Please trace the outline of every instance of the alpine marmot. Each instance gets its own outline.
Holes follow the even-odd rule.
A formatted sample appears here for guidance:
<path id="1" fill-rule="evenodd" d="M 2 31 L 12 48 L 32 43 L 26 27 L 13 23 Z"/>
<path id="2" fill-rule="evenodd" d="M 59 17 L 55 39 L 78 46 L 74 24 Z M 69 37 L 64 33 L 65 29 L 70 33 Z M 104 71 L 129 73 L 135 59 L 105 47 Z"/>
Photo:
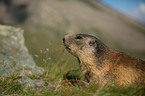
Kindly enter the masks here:
<path id="1" fill-rule="evenodd" d="M 112 83 L 116 82 L 119 84 L 132 84 L 138 82 L 143 82 L 145 81 L 144 76 L 145 78 L 145 60 L 135 57 L 125 53 L 114 50 L 108 47 L 99 40 L 96 37 L 85 34 L 77 34 L 73 35 L 66 35 L 63 39 L 63 43 L 67 50 L 69 52 L 76 57 L 77 57 L 80 63 L 80 67 L 85 75 L 86 78 L 89 82 L 94 81 L 97 83 L 101 82 L 102 83 Z"/>

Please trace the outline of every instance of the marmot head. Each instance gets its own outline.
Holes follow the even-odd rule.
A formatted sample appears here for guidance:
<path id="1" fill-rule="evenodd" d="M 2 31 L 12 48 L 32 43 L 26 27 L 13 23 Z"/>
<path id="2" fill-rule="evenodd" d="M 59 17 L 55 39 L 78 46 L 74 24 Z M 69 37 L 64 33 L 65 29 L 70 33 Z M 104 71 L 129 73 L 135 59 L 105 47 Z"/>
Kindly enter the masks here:
<path id="1" fill-rule="evenodd" d="M 85 34 L 77 34 L 73 35 L 66 35 L 63 39 L 63 43 L 66 48 L 69 52 L 77 57 L 78 57 L 83 54 L 83 55 L 90 56 L 95 54 L 101 52 L 101 48 L 102 49 L 104 45 L 101 41 L 96 38 L 96 37 Z"/>

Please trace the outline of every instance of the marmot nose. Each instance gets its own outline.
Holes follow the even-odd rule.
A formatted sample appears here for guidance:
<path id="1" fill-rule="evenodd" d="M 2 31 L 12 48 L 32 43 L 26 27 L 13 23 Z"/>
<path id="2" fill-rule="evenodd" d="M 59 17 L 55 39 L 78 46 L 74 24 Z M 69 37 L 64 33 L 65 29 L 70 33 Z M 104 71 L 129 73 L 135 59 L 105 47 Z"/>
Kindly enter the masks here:
<path id="1" fill-rule="evenodd" d="M 63 38 L 63 44 L 65 42 L 65 38 Z"/>

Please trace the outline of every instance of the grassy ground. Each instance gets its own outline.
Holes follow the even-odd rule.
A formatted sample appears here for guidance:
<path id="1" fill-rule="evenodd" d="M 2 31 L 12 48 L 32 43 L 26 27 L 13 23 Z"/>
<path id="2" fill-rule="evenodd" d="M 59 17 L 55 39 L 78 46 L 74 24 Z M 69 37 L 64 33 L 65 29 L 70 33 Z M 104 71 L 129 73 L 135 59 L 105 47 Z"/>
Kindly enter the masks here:
<path id="1" fill-rule="evenodd" d="M 14 82 L 0 82 L 2 88 L 3 86 L 5 90 L 4 90 L 1 88 L 4 94 L 9 95 L 9 94 L 14 95 L 23 96 L 21 95 L 38 96 L 55 96 L 53 95 L 62 96 L 144 96 L 145 94 L 143 89 L 145 88 L 142 86 L 135 86 L 137 85 L 129 86 L 117 86 L 119 85 L 114 86 L 110 86 L 106 85 L 102 87 L 98 85 L 95 85 L 91 84 L 85 87 L 81 87 L 69 85 L 67 82 L 60 81 L 62 82 L 57 86 L 53 88 L 49 88 L 46 86 L 44 86 L 38 89 L 34 88 L 23 88 L 21 85 Z"/>
<path id="2" fill-rule="evenodd" d="M 23 96 L 25 95 L 30 96 L 55 96 L 53 95 L 62 96 L 145 96 L 145 91 L 144 93 L 145 88 L 145 84 L 136 85 L 138 84 L 130 85 L 126 85 L 126 86 L 114 84 L 110 85 L 105 85 L 93 84 L 89 84 L 86 82 L 82 80 L 77 80 L 77 82 L 81 82 L 74 85 L 69 82 L 64 78 L 64 74 L 65 74 L 69 71 L 75 69 L 79 69 L 77 59 L 73 56 L 68 53 L 63 46 L 61 40 L 50 40 L 47 35 L 46 35 L 39 32 L 32 33 L 34 32 L 25 31 L 25 41 L 26 45 L 28 48 L 30 53 L 33 55 L 34 59 L 38 66 L 42 67 L 46 70 L 43 74 L 39 75 L 35 75 L 29 76 L 31 79 L 35 79 L 44 81 L 45 85 L 40 87 L 36 86 L 35 88 L 29 87 L 27 88 L 20 84 L 16 80 L 18 76 L 15 75 L 8 78 L 7 81 L 1 80 L 0 81 L 0 96 L 2 95 Z M 105 40 L 101 38 L 103 38 L 102 34 L 100 34 L 99 30 L 93 29 L 92 27 L 92 31 L 97 33 L 100 39 L 105 43 Z M 121 45 L 117 45 L 119 49 L 121 49 Z M 82 29 L 83 32 L 86 33 L 85 30 Z M 135 52 L 136 51 L 131 51 L 131 53 Z M 53 84 L 51 86 L 49 82 Z M 59 38 L 61 37 L 62 39 L 61 35 Z"/>
<path id="3" fill-rule="evenodd" d="M 22 96 L 26 95 L 29 96 L 55 96 L 53 95 L 62 96 L 144 96 L 145 94 L 144 89 L 145 91 L 145 84 L 136 85 L 138 84 L 130 85 L 126 85 L 126 86 L 114 84 L 115 85 L 103 85 L 105 86 L 94 84 L 89 84 L 84 81 L 79 81 L 81 82 L 85 82 L 81 84 L 79 83 L 74 84 L 76 85 L 72 85 L 71 83 L 64 79 L 64 74 L 69 70 L 67 69 L 72 70 L 66 66 L 68 62 L 63 59 L 68 59 L 66 54 L 63 48 L 55 49 L 51 48 L 51 44 L 50 43 L 50 47 L 43 50 L 39 50 L 38 54 L 35 54 L 34 56 L 35 60 L 39 66 L 44 67 L 46 70 L 43 74 L 39 75 L 28 76 L 32 79 L 35 79 L 44 81 L 45 83 L 45 85 L 41 87 L 37 87 L 37 86 L 34 88 L 30 87 L 26 88 L 24 86 L 20 84 L 16 81 L 17 76 L 10 76 L 7 80 L 7 81 L 0 80 L 0 94 L 3 95 Z M 51 86 L 46 82 L 49 81 L 56 84 L 52 85 L 54 86 Z M 64 58 L 59 58 L 60 55 L 63 55 Z M 59 61 L 57 60 L 58 58 L 59 60 Z"/>

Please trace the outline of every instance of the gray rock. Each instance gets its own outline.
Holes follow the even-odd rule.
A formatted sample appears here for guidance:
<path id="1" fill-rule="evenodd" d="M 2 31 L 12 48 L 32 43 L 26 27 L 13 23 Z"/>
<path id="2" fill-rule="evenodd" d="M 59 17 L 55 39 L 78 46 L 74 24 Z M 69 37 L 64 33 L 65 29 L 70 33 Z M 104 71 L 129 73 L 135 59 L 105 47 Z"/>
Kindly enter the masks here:
<path id="1" fill-rule="evenodd" d="M 53 81 L 46 82 L 48 83 L 48 86 L 46 87 L 51 88 L 56 87 L 60 85 L 61 79 L 59 78 L 57 79 L 56 79 Z"/>
<path id="2" fill-rule="evenodd" d="M 9 26 L 0 25 L 0 79 L 6 79 L 8 75 L 16 75 L 22 77 L 19 81 L 18 79 L 19 82 L 23 84 L 25 82 L 33 81 L 30 85 L 34 86 L 34 82 L 35 82 L 35 84 L 39 86 L 39 85 L 43 85 L 43 82 L 41 81 L 34 80 L 34 81 L 30 79 L 31 78 L 26 77 L 32 75 L 40 74 L 44 71 L 43 69 L 37 66 L 36 65 L 32 57 L 29 53 L 24 43 L 23 31 L 22 29 Z M 23 78 L 24 76 L 25 78 L 25 79 Z M 28 79 L 29 81 L 27 81 Z"/>
<path id="3" fill-rule="evenodd" d="M 23 77 L 19 79 L 18 82 L 22 84 L 26 87 L 36 87 L 43 86 L 45 84 L 44 81 L 33 79 L 33 80 L 27 77 Z"/>

